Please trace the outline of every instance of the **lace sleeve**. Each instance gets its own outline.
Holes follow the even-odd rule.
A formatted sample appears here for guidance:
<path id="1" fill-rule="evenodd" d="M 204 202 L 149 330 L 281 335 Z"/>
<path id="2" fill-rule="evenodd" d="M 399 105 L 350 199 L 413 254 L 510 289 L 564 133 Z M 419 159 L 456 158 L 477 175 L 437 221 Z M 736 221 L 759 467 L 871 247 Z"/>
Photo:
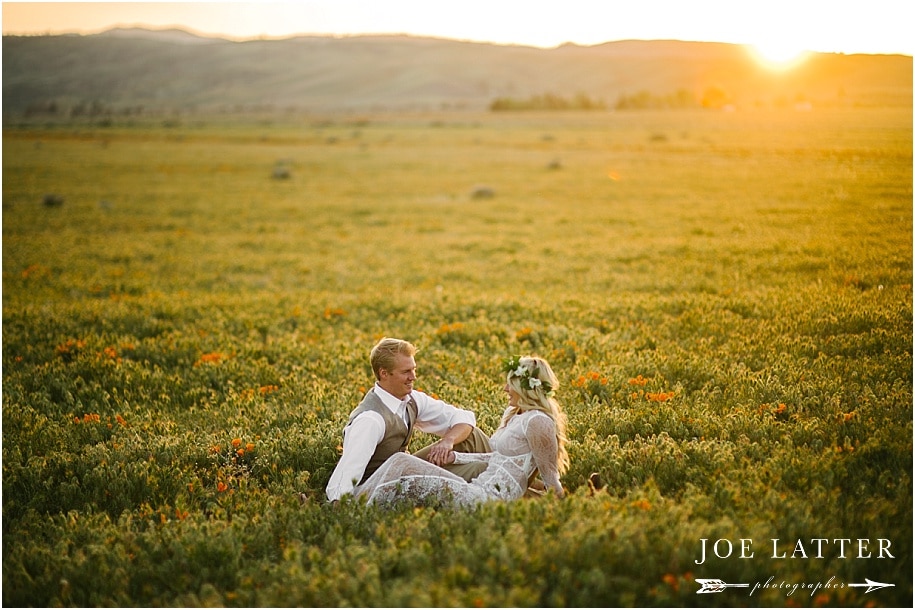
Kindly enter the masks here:
<path id="1" fill-rule="evenodd" d="M 544 414 L 539 414 L 530 418 L 525 429 L 525 435 L 530 445 L 535 463 L 540 473 L 541 478 L 548 489 L 553 489 L 560 497 L 564 494 L 560 481 L 557 463 L 558 447 L 556 436 L 555 425 L 551 418 Z"/>
<path id="2" fill-rule="evenodd" d="M 491 453 L 470 453 L 454 452 L 455 456 L 454 464 L 468 464 L 474 462 L 489 462 L 493 454 Z"/>

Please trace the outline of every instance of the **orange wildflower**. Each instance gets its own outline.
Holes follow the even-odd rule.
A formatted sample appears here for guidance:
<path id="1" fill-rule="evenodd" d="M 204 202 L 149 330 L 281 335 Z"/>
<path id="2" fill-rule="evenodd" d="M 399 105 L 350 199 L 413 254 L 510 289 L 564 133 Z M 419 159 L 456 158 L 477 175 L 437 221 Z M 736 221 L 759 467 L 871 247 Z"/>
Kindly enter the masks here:
<path id="1" fill-rule="evenodd" d="M 254 450 L 255 446 L 256 445 L 252 442 L 248 442 L 250 443 L 247 443 L 245 449 L 249 452 Z"/>
<path id="2" fill-rule="evenodd" d="M 447 334 L 453 332 L 459 331 L 464 328 L 464 323 L 456 322 L 451 324 L 444 324 L 436 330 L 436 334 Z"/>
<path id="3" fill-rule="evenodd" d="M 228 487 L 224 482 L 220 481 L 217 484 L 217 491 L 221 493 L 227 491 Z"/>
<path id="4" fill-rule="evenodd" d="M 674 575 L 670 573 L 666 573 L 668 574 L 664 574 L 662 578 L 663 582 L 673 589 L 675 591 L 679 590 L 679 585 L 678 578 Z"/>
<path id="5" fill-rule="evenodd" d="M 64 343 L 56 346 L 56 351 L 59 356 L 66 357 L 78 352 L 86 346 L 86 342 L 82 340 L 69 339 Z"/>
<path id="6" fill-rule="evenodd" d="M 629 384 L 632 385 L 644 386 L 648 383 L 648 379 L 644 378 L 640 373 L 637 377 L 629 379 Z"/>
<path id="7" fill-rule="evenodd" d="M 242 442 L 240 438 L 235 438 L 231 441 L 232 446 L 235 448 L 241 447 L 240 446 Z"/>
<path id="8" fill-rule="evenodd" d="M 210 353 L 202 354 L 194 366 L 199 366 L 206 363 L 211 364 L 218 364 L 224 359 L 228 357 L 226 355 L 218 352 L 212 352 Z"/>
<path id="9" fill-rule="evenodd" d="M 646 399 L 651 401 L 658 402 L 664 402 L 673 398 L 675 394 L 672 392 L 666 392 L 650 393 L 650 392 L 645 394 Z"/>
<path id="10" fill-rule="evenodd" d="M 50 270 L 47 268 L 39 264 L 32 264 L 22 271 L 21 275 L 23 279 L 27 279 L 31 276 L 35 276 L 40 277 L 49 274 Z"/>
<path id="11" fill-rule="evenodd" d="M 529 339 L 533 331 L 530 327 L 524 327 L 516 332 L 516 339 L 520 341 Z"/>
<path id="12" fill-rule="evenodd" d="M 346 315 L 346 313 L 343 309 L 339 308 L 335 308 L 327 307 L 324 312 L 324 318 L 329 320 L 334 317 L 342 317 Z"/>

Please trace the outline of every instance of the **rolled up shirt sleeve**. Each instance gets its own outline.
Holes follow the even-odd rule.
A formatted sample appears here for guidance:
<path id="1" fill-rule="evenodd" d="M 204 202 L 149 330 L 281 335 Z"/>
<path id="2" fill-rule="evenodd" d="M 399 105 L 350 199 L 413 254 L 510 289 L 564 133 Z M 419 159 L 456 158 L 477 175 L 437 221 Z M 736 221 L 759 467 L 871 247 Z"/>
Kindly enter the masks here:
<path id="1" fill-rule="evenodd" d="M 385 429 L 384 421 L 380 415 L 367 410 L 355 418 L 353 422 L 344 428 L 343 437 L 343 453 L 336 467 L 331 476 L 325 491 L 329 501 L 339 500 L 343 495 L 350 493 L 362 478 L 369 461 L 378 445 L 383 438 Z"/>
<path id="2" fill-rule="evenodd" d="M 412 395 L 417 404 L 417 419 L 414 426 L 421 431 L 440 436 L 446 432 L 455 425 L 463 423 L 476 426 L 476 419 L 474 413 L 457 407 L 441 400 L 432 397 L 420 391 L 413 391 Z"/>

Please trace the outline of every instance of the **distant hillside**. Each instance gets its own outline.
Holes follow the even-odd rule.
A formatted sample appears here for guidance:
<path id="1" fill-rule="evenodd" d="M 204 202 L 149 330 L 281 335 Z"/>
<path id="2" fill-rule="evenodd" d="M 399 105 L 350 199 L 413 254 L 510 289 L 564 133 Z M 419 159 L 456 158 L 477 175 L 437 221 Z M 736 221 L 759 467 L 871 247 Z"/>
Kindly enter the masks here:
<path id="1" fill-rule="evenodd" d="M 498 45 L 402 36 L 306 37 L 238 42 L 202 37 L 178 30 L 119 29 L 92 36 L 3 36 L 3 111 L 5 119 L 34 114 L 119 113 L 263 109 L 311 111 L 348 110 L 486 109 L 496 98 L 519 100 L 545 94 L 571 97 L 579 94 L 600 100 L 611 109 L 623 98 L 645 104 L 675 95 L 692 100 L 748 106 L 791 104 L 801 100 L 816 105 L 912 105 L 912 57 L 904 56 L 816 54 L 798 68 L 781 74 L 766 71 L 739 45 L 669 41 L 621 41 L 592 46 L 564 45 L 554 49 Z"/>

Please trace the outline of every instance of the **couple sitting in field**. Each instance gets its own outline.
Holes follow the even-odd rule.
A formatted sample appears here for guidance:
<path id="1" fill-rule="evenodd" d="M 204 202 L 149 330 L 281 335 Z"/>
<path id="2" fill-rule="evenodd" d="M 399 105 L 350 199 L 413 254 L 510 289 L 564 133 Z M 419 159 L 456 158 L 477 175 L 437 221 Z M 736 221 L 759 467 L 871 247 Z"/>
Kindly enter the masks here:
<path id="1" fill-rule="evenodd" d="M 402 340 L 385 338 L 373 347 L 370 357 L 376 383 L 352 412 L 344 429 L 343 453 L 326 487 L 328 500 L 336 501 L 346 494 L 364 497 L 370 502 L 388 504 L 403 500 L 416 504 L 440 500 L 468 507 L 489 500 L 514 500 L 524 496 L 538 471 L 544 488 L 563 496 L 560 475 L 569 464 L 565 444 L 565 417 L 552 395 L 559 382 L 544 359 L 530 357 L 512 358 L 506 365 L 506 385 L 508 404 L 498 428 L 490 439 L 477 427 L 474 414 L 413 389 L 416 372 L 414 345 Z M 414 428 L 439 436 L 440 440 L 412 455 L 406 451 Z"/>

